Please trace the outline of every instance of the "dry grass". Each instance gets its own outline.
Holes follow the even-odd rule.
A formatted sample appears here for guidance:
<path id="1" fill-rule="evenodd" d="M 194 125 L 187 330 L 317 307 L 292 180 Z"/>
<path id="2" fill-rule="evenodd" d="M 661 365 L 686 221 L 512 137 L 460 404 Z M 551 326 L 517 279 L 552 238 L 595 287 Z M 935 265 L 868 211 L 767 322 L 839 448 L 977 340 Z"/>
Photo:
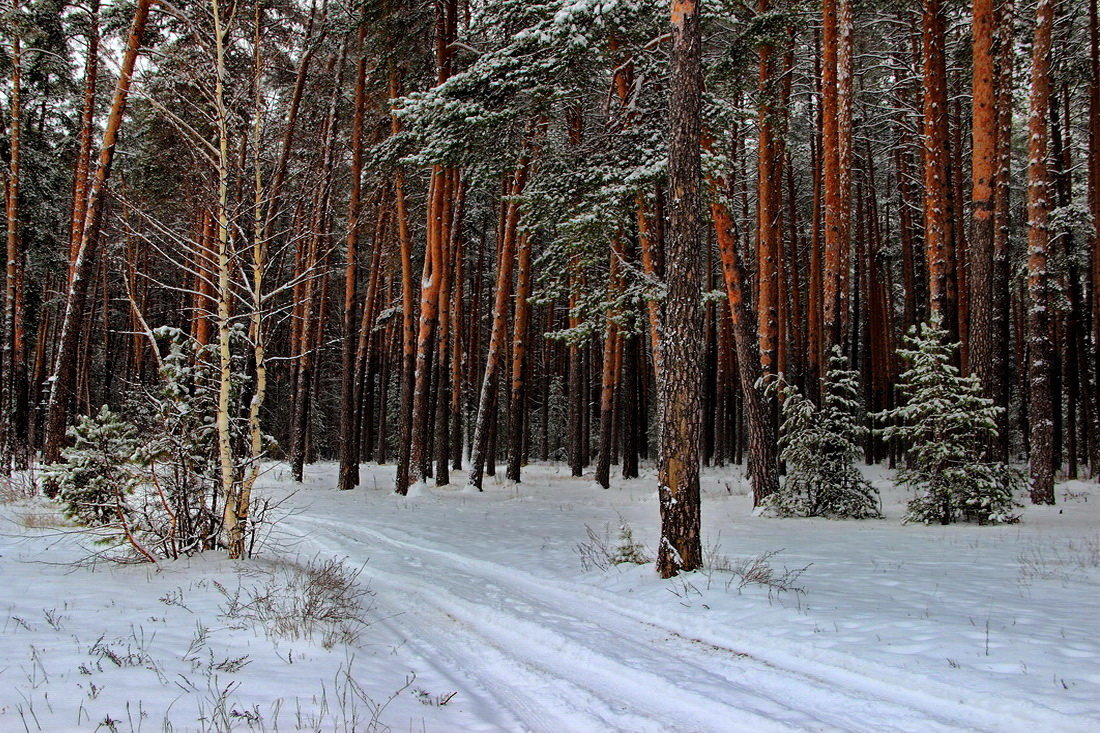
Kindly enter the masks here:
<path id="1" fill-rule="evenodd" d="M 31 471 L 17 471 L 9 476 L 0 476 L 0 504 L 9 504 L 16 505 L 11 515 L 15 522 L 26 529 L 56 529 L 70 526 L 69 522 L 54 508 L 46 502 L 37 500 L 38 490 L 34 475 Z"/>
<path id="2" fill-rule="evenodd" d="M 725 589 L 736 588 L 739 592 L 748 586 L 756 585 L 766 589 L 770 598 L 775 592 L 789 592 L 797 596 L 805 593 L 805 588 L 798 584 L 799 578 L 810 568 L 809 564 L 799 568 L 789 568 L 785 566 L 780 570 L 772 565 L 772 561 L 783 549 L 767 551 L 756 555 L 735 560 L 722 553 L 720 542 L 715 542 L 704 549 L 704 572 L 708 579 L 708 589 L 716 572 L 725 576 Z"/>
<path id="3" fill-rule="evenodd" d="M 573 547 L 579 556 L 582 568 L 586 572 L 596 568 L 605 572 L 615 565 L 626 564 L 643 565 L 652 562 L 653 558 L 647 549 L 635 539 L 631 526 L 620 518 L 618 537 L 612 540 L 610 524 L 605 524 L 601 533 L 586 524 L 585 528 L 588 539 Z"/>
<path id="4" fill-rule="evenodd" d="M 67 522 L 63 517 L 56 513 L 47 511 L 28 510 L 16 513 L 17 520 L 21 526 L 30 529 L 56 529 L 69 526 Z"/>
<path id="5" fill-rule="evenodd" d="M 28 472 L 17 472 L 10 476 L 0 476 L 0 504 L 14 503 L 32 498 L 38 493 L 33 476 Z"/>
<path id="6" fill-rule="evenodd" d="M 1055 540 L 1045 543 L 1035 543 L 1025 546 L 1017 558 L 1019 584 L 1030 585 L 1036 581 L 1055 580 L 1065 582 L 1079 576 L 1093 572 L 1100 567 L 1100 536 L 1080 539 Z"/>
<path id="7" fill-rule="evenodd" d="M 325 649 L 340 644 L 354 645 L 368 623 L 365 617 L 371 606 L 372 592 L 357 583 L 363 568 L 350 568 L 338 559 L 315 559 L 303 564 L 277 562 L 264 582 L 248 587 L 240 586 L 232 591 L 214 582 L 226 600 L 222 608 L 224 617 L 245 620 L 264 630 L 270 638 L 306 639 L 318 636 Z"/>

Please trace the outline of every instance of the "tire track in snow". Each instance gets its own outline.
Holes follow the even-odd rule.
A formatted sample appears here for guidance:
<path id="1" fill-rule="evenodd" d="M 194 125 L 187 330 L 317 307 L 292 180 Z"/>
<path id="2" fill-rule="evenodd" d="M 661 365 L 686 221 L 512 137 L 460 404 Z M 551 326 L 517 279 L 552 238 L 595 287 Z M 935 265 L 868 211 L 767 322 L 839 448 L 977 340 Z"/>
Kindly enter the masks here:
<path id="1" fill-rule="evenodd" d="M 863 730 L 1003 730 L 1007 716 L 954 701 L 955 691 L 943 691 L 943 697 L 920 690 L 931 682 L 909 678 L 895 670 L 870 669 L 878 679 L 848 669 L 799 658 L 747 656 L 723 640 L 685 638 L 630 609 L 619 598 L 603 601 L 597 588 L 581 595 L 557 582 L 534 577 L 522 571 L 412 541 L 401 540 L 385 532 L 334 520 L 298 517 L 337 538 L 365 538 L 374 553 L 388 545 L 418 580 L 416 596 L 463 623 L 464 631 L 490 643 L 503 656 L 577 688 L 582 681 L 589 698 L 604 699 L 604 709 L 627 700 L 650 719 L 661 719 L 663 729 L 703 730 L 732 715 L 749 716 L 742 724 L 757 729 L 780 724 L 782 728 Z M 606 616 L 609 611 L 616 615 L 615 630 L 594 626 L 587 619 L 593 615 Z M 382 574 L 398 588 L 408 587 L 409 575 Z M 622 689 L 616 678 L 644 681 L 643 690 Z M 618 660 L 605 655 L 608 649 L 624 650 Z M 1034 727 L 1025 718 L 1017 718 L 1021 730 Z M 561 664 L 566 655 L 577 661 L 572 665 Z M 636 720 L 625 727 L 641 729 Z M 439 578 L 450 578 L 444 588 Z M 493 685 L 494 696 L 502 687 Z"/>
<path id="2" fill-rule="evenodd" d="M 504 711 L 514 723 L 500 729 L 556 732 L 575 730 L 625 730 L 609 704 L 567 680 L 547 676 L 509 653 L 506 648 L 478 632 L 475 627 L 444 609 L 434 594 L 423 583 L 406 575 L 387 573 L 371 565 L 370 586 L 377 599 L 395 607 L 394 613 L 377 622 L 404 640 L 403 647 L 451 684 L 449 689 L 461 689 L 464 702 L 474 697 L 473 706 L 491 708 L 493 713 Z M 346 535 L 340 534 L 344 542 L 320 541 L 316 531 L 291 530 L 304 540 L 329 553 L 347 555 Z M 637 718 L 629 730 L 657 730 L 643 718 Z M 604 716 L 592 711 L 605 710 Z"/>
<path id="3" fill-rule="evenodd" d="M 446 660 L 446 666 L 469 673 L 482 690 L 499 699 L 530 730 L 552 732 L 587 730 L 654 731 L 713 731 L 719 719 L 724 729 L 760 731 L 827 730 L 835 728 L 815 719 L 777 724 L 776 718 L 792 717 L 789 708 L 777 701 L 764 698 L 735 707 L 718 699 L 731 682 L 694 663 L 668 656 L 662 647 L 640 643 L 632 638 L 551 607 L 535 608 L 539 600 L 519 591 L 510 592 L 482 576 L 455 567 L 446 569 L 450 581 L 444 590 L 437 581 L 439 569 L 407 556 L 403 558 L 412 573 L 390 573 L 373 564 L 370 568 L 371 589 L 399 593 L 406 610 L 395 618 L 396 628 L 408 636 L 419 655 L 439 670 L 438 656 Z M 346 541 L 356 535 L 377 539 L 372 533 L 341 523 L 309 519 L 321 532 L 343 541 L 318 542 L 318 529 L 301 535 L 329 552 L 347 551 Z M 691 689 L 669 682 L 669 669 L 679 666 L 677 680 L 705 690 Z M 627 649 L 626 659 L 611 659 L 602 652 L 609 648 Z M 581 639 L 557 629 L 564 621 Z M 595 646 L 585 642 L 594 634 L 605 640 Z M 541 623 L 524 618 L 537 613 Z M 470 591 L 465 594 L 454 593 L 458 587 Z M 482 658 L 476 669 L 470 659 Z M 376 558 L 378 547 L 369 545 Z"/>
<path id="4" fill-rule="evenodd" d="M 843 730 L 937 730 L 929 727 L 939 721 L 949 730 L 985 730 L 998 732 L 1048 730 L 1092 732 L 1093 728 L 1081 720 L 1023 700 L 985 699 L 977 692 L 969 692 L 969 699 L 960 699 L 959 690 L 924 677 L 834 651 L 826 651 L 774 640 L 716 633 L 712 623 L 692 618 L 677 618 L 677 626 L 694 626 L 692 639 L 654 619 L 651 608 L 590 586 L 578 594 L 573 584 L 531 574 L 521 569 L 467 556 L 434 540 L 422 545 L 425 540 L 397 527 L 386 527 L 388 534 L 376 529 L 347 524 L 347 528 L 368 535 L 406 551 L 432 555 L 451 564 L 481 568 L 483 573 L 506 582 L 525 586 L 541 599 L 556 593 L 567 606 L 594 604 L 609 612 L 693 644 L 707 644 L 760 665 L 765 678 L 753 682 L 779 684 L 773 699 L 789 702 L 792 679 L 809 680 L 809 700 L 821 689 L 848 690 L 848 697 L 873 703 L 877 720 L 860 728 L 846 704 L 838 708 Z M 908 713 L 919 713 L 908 726 L 892 727 L 888 724 L 910 719 Z M 884 714 L 883 705 L 895 705 L 892 715 Z"/>

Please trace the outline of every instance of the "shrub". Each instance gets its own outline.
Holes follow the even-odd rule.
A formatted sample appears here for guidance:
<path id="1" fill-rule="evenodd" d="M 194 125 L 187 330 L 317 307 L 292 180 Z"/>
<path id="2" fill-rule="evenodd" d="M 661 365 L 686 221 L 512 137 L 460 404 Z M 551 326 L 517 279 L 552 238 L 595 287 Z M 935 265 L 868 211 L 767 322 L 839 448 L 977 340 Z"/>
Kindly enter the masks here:
<path id="1" fill-rule="evenodd" d="M 226 600 L 222 608 L 224 616 L 231 619 L 243 619 L 262 629 L 270 638 L 297 639 L 311 639 L 318 635 L 323 646 L 328 649 L 337 644 L 355 644 L 362 630 L 368 623 L 365 617 L 372 604 L 373 592 L 357 583 L 363 568 L 350 568 L 338 558 L 312 560 L 304 565 L 293 563 L 278 563 L 265 583 L 246 588 L 239 588 L 232 592 L 215 582 L 216 587 Z"/>
<path id="2" fill-rule="evenodd" d="M 48 466 L 45 471 L 47 481 L 53 481 L 57 487 L 64 514 L 72 520 L 91 526 L 104 526 L 116 521 L 119 513 L 128 504 L 130 496 L 141 483 L 140 471 L 136 465 L 139 449 L 138 430 L 104 405 L 98 413 L 84 417 L 67 432 L 73 443 L 63 451 L 64 463 Z"/>
<path id="3" fill-rule="evenodd" d="M 131 400 L 125 417 L 104 407 L 95 415 L 83 418 L 69 433 L 73 443 L 62 451 L 62 462 L 46 467 L 47 479 L 56 483 L 65 513 L 74 520 L 103 531 L 102 542 L 131 550 L 128 557 L 152 560 L 156 557 L 173 558 L 215 548 L 221 532 L 220 489 L 216 427 L 218 360 L 212 346 L 204 346 L 177 329 L 157 329 L 156 336 L 165 349 L 157 384 Z M 233 418 L 234 441 L 243 445 L 245 438 L 244 420 Z M 243 364 L 234 364 L 233 383 L 237 391 L 245 382 Z"/>
<path id="4" fill-rule="evenodd" d="M 653 561 L 652 557 L 643 545 L 635 539 L 632 528 L 627 522 L 620 520 L 618 539 L 612 542 L 610 525 L 605 524 L 602 534 L 586 524 L 587 541 L 578 544 L 574 548 L 580 558 L 583 571 L 588 571 L 595 568 L 606 572 L 612 565 L 629 564 L 643 565 Z"/>
<path id="5" fill-rule="evenodd" d="M 910 367 L 900 377 L 900 390 L 907 398 L 905 404 L 879 414 L 879 418 L 893 423 L 883 431 L 884 438 L 898 440 L 908 447 L 905 467 L 898 473 L 902 482 L 918 492 L 909 503 L 905 521 L 947 524 L 963 519 L 981 524 L 1011 523 L 1018 521 L 1014 493 L 1023 487 L 1023 476 L 1019 471 L 989 458 L 988 449 L 998 436 L 995 418 L 1000 410 L 991 400 L 982 396 L 977 379 L 962 376 L 952 362 L 958 344 L 946 344 L 946 333 L 936 320 L 921 325 L 919 333 L 914 329 L 905 341 L 909 345 L 898 352 Z"/>
<path id="6" fill-rule="evenodd" d="M 865 415 L 859 400 L 858 373 L 847 369 L 847 361 L 837 348 L 833 348 L 825 381 L 823 406 L 819 409 L 792 386 L 787 386 L 783 393 L 780 458 L 787 463 L 787 475 L 779 491 L 766 498 L 764 506 L 767 512 L 780 516 L 823 516 L 833 518 L 863 518 L 880 517 L 878 493 L 863 476 L 855 464 L 861 452 L 858 441 L 868 435 L 868 429 L 862 422 Z"/>

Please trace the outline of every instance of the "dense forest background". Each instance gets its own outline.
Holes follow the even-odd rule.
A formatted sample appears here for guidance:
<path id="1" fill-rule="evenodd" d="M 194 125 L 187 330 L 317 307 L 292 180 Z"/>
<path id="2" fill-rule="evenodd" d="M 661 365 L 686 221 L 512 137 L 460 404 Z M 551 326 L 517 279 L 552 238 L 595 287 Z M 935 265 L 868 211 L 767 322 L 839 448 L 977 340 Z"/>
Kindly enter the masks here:
<path id="1" fill-rule="evenodd" d="M 221 0 L 199 2 L 11 0 L 2 12 L 3 163 L 7 218 L 2 365 L 4 470 L 60 461 L 67 443 L 90 439 L 65 433 L 79 416 L 151 414 L 212 461 L 193 470 L 222 501 L 211 517 L 239 555 L 261 457 L 287 459 L 298 477 L 310 461 L 340 459 L 340 489 L 357 485 L 359 461 L 398 462 L 397 492 L 465 467 L 473 487 L 500 467 L 515 481 L 529 460 L 562 461 L 606 487 L 613 465 L 629 477 L 665 443 L 690 438 L 684 462 L 718 465 L 748 461 L 757 502 L 779 488 L 780 384 L 822 405 L 830 354 L 850 365 L 861 428 L 885 427 L 870 415 L 902 407 L 903 335 L 930 320 L 957 349 L 948 356 L 996 407 L 981 449 L 989 460 L 1028 463 L 1032 501 L 1053 504 L 1055 476 L 1096 475 L 1100 330 L 1100 63 L 1096 2 L 1067 0 L 793 1 L 673 3 L 646 0 L 369 2 Z M 909 447 L 904 434 L 855 429 L 864 460 L 902 465 Z M 684 229 L 683 133 L 694 128 L 699 227 Z M 664 403 L 680 388 L 693 390 L 697 427 L 669 434 Z M 684 14 L 697 22 L 695 46 L 680 32 Z M 696 108 L 688 81 L 693 62 L 701 80 Z"/>

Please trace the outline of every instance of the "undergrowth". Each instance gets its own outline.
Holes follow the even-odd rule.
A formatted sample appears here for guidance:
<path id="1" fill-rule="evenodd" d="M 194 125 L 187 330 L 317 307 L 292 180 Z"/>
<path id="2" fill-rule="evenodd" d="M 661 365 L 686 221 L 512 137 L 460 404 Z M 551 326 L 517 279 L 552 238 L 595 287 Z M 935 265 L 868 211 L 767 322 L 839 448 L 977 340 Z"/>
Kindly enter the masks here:
<path id="1" fill-rule="evenodd" d="M 613 566 L 624 564 L 643 565 L 654 561 L 651 553 L 635 539 L 632 527 L 620 518 L 618 536 L 612 540 L 610 523 L 606 523 L 601 532 L 585 524 L 587 540 L 577 544 L 574 549 L 579 556 L 582 568 L 585 572 L 596 569 L 606 572 Z"/>
<path id="2" fill-rule="evenodd" d="M 232 591 L 215 581 L 215 586 L 223 597 L 222 612 L 226 618 L 247 622 L 263 631 L 269 638 L 294 640 L 319 638 L 326 650 L 338 644 L 355 645 L 368 622 L 365 618 L 371 607 L 372 592 L 357 582 L 363 568 L 350 568 L 337 558 L 311 560 L 304 565 L 291 562 L 269 563 L 273 566 L 264 581 L 247 587 L 241 583 Z"/>

